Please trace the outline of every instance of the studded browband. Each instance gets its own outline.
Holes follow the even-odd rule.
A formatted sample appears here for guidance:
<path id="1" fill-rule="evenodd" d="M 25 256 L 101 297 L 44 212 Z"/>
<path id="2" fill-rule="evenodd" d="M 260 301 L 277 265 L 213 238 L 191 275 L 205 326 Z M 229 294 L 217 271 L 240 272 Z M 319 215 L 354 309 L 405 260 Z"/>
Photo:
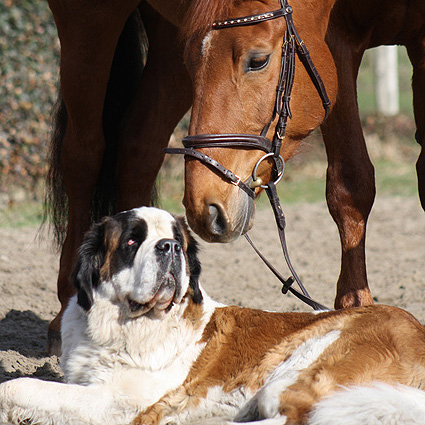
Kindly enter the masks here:
<path id="1" fill-rule="evenodd" d="M 286 8 L 283 7 L 277 10 L 270 12 L 242 17 L 234 19 L 230 19 L 222 21 L 217 21 L 212 24 L 212 29 L 219 29 L 240 26 L 246 26 L 255 24 L 269 20 L 275 19 L 287 15 L 288 13 L 292 13 L 292 8 L 289 6 Z"/>
<path id="2" fill-rule="evenodd" d="M 280 150 L 286 130 L 287 119 L 292 117 L 290 106 L 291 93 L 294 81 L 295 67 L 295 57 L 296 53 L 306 69 L 316 88 L 322 100 L 326 119 L 330 106 L 330 102 L 320 76 L 311 60 L 308 50 L 296 31 L 292 18 L 292 8 L 286 0 L 279 0 L 280 9 L 265 13 L 213 22 L 212 30 L 218 30 L 240 26 L 253 25 L 269 20 L 284 17 L 287 25 L 282 48 L 281 67 L 276 92 L 276 99 L 272 116 L 259 135 L 247 134 L 211 134 L 189 135 L 183 139 L 184 148 L 165 148 L 164 153 L 189 155 L 196 158 L 216 171 L 231 183 L 237 185 L 252 198 L 256 197 L 254 190 L 238 176 L 210 157 L 197 151 L 202 148 L 229 148 L 260 149 L 267 153 L 273 152 L 274 166 L 274 176 L 279 176 L 282 171 L 283 160 L 280 156 Z M 279 117 L 275 130 L 273 141 L 268 140 L 266 136 L 270 127 L 276 116 Z"/>

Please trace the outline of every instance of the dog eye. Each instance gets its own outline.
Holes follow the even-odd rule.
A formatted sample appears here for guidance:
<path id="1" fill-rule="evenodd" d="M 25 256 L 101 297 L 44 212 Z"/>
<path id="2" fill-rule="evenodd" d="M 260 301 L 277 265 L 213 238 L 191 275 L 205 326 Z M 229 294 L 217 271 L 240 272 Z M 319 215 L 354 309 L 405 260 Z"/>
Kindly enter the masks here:
<path id="1" fill-rule="evenodd" d="M 136 241 L 132 239 L 128 239 L 127 244 L 128 246 L 132 246 L 132 245 L 136 244 Z"/>
<path id="2" fill-rule="evenodd" d="M 268 65 L 270 57 L 270 55 L 263 55 L 259 56 L 252 56 L 248 61 L 246 65 L 246 72 L 258 71 L 264 68 Z"/>

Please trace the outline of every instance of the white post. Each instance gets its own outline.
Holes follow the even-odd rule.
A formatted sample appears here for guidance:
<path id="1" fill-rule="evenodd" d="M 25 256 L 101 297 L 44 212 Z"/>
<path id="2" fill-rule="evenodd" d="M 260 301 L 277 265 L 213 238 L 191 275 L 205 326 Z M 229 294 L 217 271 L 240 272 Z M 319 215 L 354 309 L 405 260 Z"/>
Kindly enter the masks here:
<path id="1" fill-rule="evenodd" d="M 385 116 L 391 116 L 399 114 L 399 97 L 398 74 L 397 46 L 380 46 L 375 49 L 375 90 L 377 109 L 379 113 Z"/>

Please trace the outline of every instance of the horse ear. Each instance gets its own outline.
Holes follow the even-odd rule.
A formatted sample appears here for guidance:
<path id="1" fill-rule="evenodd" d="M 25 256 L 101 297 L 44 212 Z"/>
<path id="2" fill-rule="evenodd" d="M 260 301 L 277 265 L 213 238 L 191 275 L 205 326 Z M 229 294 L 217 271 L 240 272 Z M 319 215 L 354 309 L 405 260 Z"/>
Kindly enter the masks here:
<path id="1" fill-rule="evenodd" d="M 90 309 L 93 303 L 93 290 L 99 285 L 100 277 L 100 270 L 104 261 L 106 249 L 104 243 L 106 222 L 94 225 L 92 229 L 86 233 L 82 244 L 78 252 L 75 267 L 72 276 L 73 281 L 77 291 L 77 301 L 80 306 L 87 311 Z"/>
<path id="2" fill-rule="evenodd" d="M 199 279 L 201 272 L 201 264 L 199 260 L 198 255 L 199 250 L 197 242 L 191 233 L 185 220 L 183 217 L 176 217 L 176 220 L 182 233 L 184 236 L 187 245 L 186 252 L 188 263 L 190 275 L 190 279 L 189 284 L 192 289 L 194 293 L 193 298 L 194 303 L 199 304 L 203 302 L 203 296 L 199 286 Z"/>

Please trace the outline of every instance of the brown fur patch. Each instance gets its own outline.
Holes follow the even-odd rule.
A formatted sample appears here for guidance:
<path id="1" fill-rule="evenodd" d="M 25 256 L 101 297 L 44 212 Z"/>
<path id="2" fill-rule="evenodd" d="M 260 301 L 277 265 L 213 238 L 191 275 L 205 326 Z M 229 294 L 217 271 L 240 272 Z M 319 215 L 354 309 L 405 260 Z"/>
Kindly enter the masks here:
<path id="1" fill-rule="evenodd" d="M 118 247 L 119 241 L 121 234 L 121 227 L 118 222 L 114 220 L 106 219 L 104 225 L 105 227 L 104 238 L 105 256 L 104 261 L 100 269 L 100 276 L 101 280 L 110 280 L 112 276 L 111 264 L 114 253 Z"/>
<path id="2" fill-rule="evenodd" d="M 236 307 L 224 307 L 216 310 L 206 328 L 202 340 L 208 344 L 193 367 L 187 379 L 186 384 L 192 387 L 201 396 L 205 396 L 210 387 L 218 385 L 222 386 L 225 391 L 230 391 L 241 386 L 245 386 L 253 390 L 257 389 L 262 385 L 267 374 L 273 365 L 271 361 L 265 368 L 259 368 L 263 363 L 268 352 L 272 350 L 292 334 L 318 320 L 318 316 L 308 313 L 293 314 L 289 313 L 274 313 Z"/>
<path id="3" fill-rule="evenodd" d="M 193 302 L 194 292 L 190 286 L 184 298 L 188 298 L 188 305 L 184 312 L 183 317 L 184 320 L 188 321 L 193 328 L 196 329 L 202 326 L 203 321 L 202 320 L 204 313 L 202 304 L 196 304 Z"/>
<path id="4" fill-rule="evenodd" d="M 414 319 L 404 311 L 396 308 L 383 306 L 347 310 L 342 317 L 341 337 L 330 346 L 312 366 L 301 372 L 296 382 L 280 395 L 280 413 L 288 416 L 288 424 L 302 423 L 306 418 L 312 407 L 320 398 L 336 390 L 341 386 L 360 384 L 376 381 L 385 382 L 390 384 L 399 383 L 419 388 L 423 388 L 425 380 L 425 329 Z M 333 326 L 332 320 L 328 325 Z"/>
<path id="5" fill-rule="evenodd" d="M 202 340 L 206 345 L 191 370 L 184 384 L 140 415 L 135 423 L 155 424 L 165 415 L 196 407 L 201 399 L 207 395 L 209 389 L 219 385 L 226 392 L 242 387 L 255 391 L 263 385 L 268 375 L 280 364 L 288 358 L 299 345 L 311 338 L 322 336 L 333 330 L 341 330 L 341 336 L 324 351 L 311 366 L 301 371 L 295 383 L 286 389 L 280 396 L 280 413 L 288 417 L 287 425 L 303 423 L 315 403 L 322 397 L 334 391 L 342 385 L 363 384 L 377 380 L 383 382 L 404 384 L 424 389 L 425 381 L 425 328 L 410 315 L 404 311 L 394 307 L 382 306 L 365 307 L 322 313 L 316 315 L 308 313 L 273 313 L 235 307 L 217 308 L 205 329 Z"/>

